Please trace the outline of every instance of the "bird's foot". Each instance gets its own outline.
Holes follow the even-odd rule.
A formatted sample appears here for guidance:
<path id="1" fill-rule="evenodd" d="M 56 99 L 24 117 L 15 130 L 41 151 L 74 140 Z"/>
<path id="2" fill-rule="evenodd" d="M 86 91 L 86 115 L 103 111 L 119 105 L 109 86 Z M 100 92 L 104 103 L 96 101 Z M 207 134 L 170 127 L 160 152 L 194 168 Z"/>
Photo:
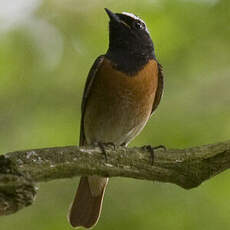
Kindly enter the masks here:
<path id="1" fill-rule="evenodd" d="M 114 143 L 110 142 L 105 143 L 99 142 L 98 141 L 98 145 L 101 150 L 103 155 L 104 155 L 105 160 L 107 163 L 108 158 L 106 150 L 106 147 L 112 147 L 114 151 L 116 149 L 116 145 Z"/>
<path id="2" fill-rule="evenodd" d="M 163 145 L 154 146 L 154 147 L 150 145 L 146 145 L 142 147 L 144 148 L 142 149 L 149 151 L 151 156 L 151 163 L 153 166 L 154 162 L 154 151 L 158 149 L 161 149 L 166 150 L 166 147 Z"/>

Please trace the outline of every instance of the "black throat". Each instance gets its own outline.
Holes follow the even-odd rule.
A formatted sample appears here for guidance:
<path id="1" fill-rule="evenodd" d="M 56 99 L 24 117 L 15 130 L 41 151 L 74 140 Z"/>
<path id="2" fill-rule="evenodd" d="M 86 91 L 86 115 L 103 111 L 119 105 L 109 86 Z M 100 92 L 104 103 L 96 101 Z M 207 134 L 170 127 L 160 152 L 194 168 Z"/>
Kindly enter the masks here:
<path id="1" fill-rule="evenodd" d="M 133 76 L 142 69 L 143 69 L 146 64 L 152 59 L 155 59 L 155 57 L 154 53 L 150 54 L 151 55 L 143 54 L 144 55 L 132 53 L 129 51 L 127 51 L 119 49 L 113 50 L 109 49 L 106 54 L 105 56 L 113 63 L 113 67 L 119 71 L 126 73 L 129 76 Z"/>

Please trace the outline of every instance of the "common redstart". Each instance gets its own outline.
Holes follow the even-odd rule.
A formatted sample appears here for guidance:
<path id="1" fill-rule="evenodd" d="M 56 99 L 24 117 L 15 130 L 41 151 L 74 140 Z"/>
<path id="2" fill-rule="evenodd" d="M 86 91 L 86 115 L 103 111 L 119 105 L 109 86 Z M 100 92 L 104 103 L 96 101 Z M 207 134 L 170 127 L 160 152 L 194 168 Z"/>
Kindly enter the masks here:
<path id="1" fill-rule="evenodd" d="M 89 144 L 108 143 L 125 146 L 141 132 L 160 102 L 163 90 L 163 78 L 162 69 L 155 56 L 154 46 L 148 30 L 143 20 L 136 16 L 130 13 L 114 13 L 106 8 L 105 10 L 110 19 L 109 26 L 109 47 L 106 54 L 99 56 L 94 63 L 89 72 L 86 82 L 82 100 L 81 111 L 80 146 Z M 108 182 L 108 178 L 100 177 L 96 176 L 81 177 L 77 192 L 70 211 L 69 220 L 73 227 L 80 227 L 91 228 L 96 224 L 99 218 L 101 210 L 104 193 Z"/>

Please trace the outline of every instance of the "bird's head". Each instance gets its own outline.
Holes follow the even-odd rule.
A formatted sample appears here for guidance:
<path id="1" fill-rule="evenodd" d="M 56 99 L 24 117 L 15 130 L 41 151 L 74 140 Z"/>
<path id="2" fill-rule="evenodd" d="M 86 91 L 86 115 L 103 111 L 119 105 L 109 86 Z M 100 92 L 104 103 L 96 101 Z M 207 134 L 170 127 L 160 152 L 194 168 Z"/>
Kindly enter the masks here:
<path id="1" fill-rule="evenodd" d="M 154 52 L 154 48 L 153 43 L 148 30 L 143 20 L 133 14 L 124 12 L 122 13 L 114 13 L 106 8 L 104 8 L 110 19 L 109 26 L 109 52 L 127 53 L 131 55 L 148 58 L 155 58 Z"/>

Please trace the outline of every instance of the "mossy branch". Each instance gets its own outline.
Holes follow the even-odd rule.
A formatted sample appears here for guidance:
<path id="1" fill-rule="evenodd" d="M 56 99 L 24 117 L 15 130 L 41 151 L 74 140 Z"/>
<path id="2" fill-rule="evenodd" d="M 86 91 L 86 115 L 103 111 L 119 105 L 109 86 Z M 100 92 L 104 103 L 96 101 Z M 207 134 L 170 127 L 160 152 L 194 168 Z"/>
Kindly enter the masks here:
<path id="1" fill-rule="evenodd" d="M 75 176 L 90 175 L 97 175 L 109 177 L 125 177 L 155 181 L 174 183 L 186 189 L 197 187 L 204 181 L 229 168 L 230 168 L 230 141 L 220 143 L 184 149 L 169 149 L 167 150 L 161 149 L 154 151 L 154 161 L 152 165 L 150 153 L 146 149 L 139 147 L 130 148 L 120 147 L 115 148 L 111 147 L 106 147 L 107 157 L 107 161 L 102 153 L 100 148 L 92 146 L 80 147 L 75 146 L 48 148 L 12 152 L 0 156 L 0 215 L 4 215 L 11 214 L 28 205 L 32 204 L 36 191 L 34 184 L 38 182 L 42 182 L 62 178 L 70 178 Z"/>

